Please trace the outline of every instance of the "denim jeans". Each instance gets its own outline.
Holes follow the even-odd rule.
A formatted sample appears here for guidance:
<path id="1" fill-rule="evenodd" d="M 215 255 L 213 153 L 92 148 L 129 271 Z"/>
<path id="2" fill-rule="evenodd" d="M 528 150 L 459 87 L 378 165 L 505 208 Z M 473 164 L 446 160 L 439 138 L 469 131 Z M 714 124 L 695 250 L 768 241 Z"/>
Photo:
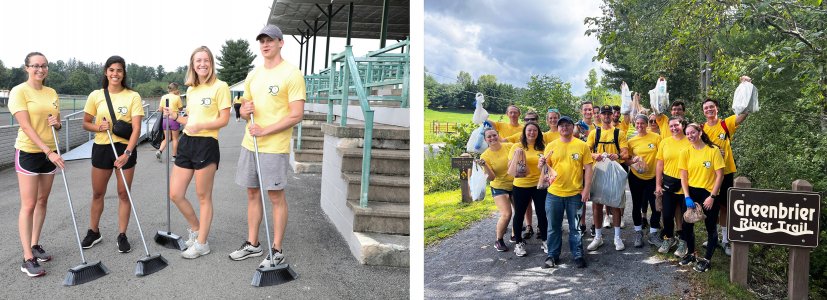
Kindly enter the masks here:
<path id="1" fill-rule="evenodd" d="M 583 257 L 581 234 L 579 227 L 583 203 L 582 203 L 580 194 L 568 197 L 561 197 L 548 193 L 546 199 L 545 206 L 547 217 L 549 224 L 549 231 L 547 239 L 548 247 L 548 256 L 554 258 L 559 258 L 561 252 L 562 240 L 562 232 L 561 230 L 564 212 L 567 218 L 569 230 L 569 242 L 570 250 L 574 259 Z"/>

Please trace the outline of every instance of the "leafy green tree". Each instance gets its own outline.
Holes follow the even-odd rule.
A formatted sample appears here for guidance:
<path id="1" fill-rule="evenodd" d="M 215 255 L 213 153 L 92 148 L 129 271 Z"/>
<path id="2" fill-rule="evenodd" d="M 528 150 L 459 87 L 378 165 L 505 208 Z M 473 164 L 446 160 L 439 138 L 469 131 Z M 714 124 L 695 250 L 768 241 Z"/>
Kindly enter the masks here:
<path id="1" fill-rule="evenodd" d="M 166 74 L 164 67 L 162 65 L 158 65 L 156 68 L 156 70 L 157 80 L 161 80 L 161 82 Z"/>
<path id="2" fill-rule="evenodd" d="M 542 74 L 544 75 L 533 75 L 527 85 L 529 87 L 522 94 L 519 103 L 526 108 L 541 112 L 545 111 L 549 108 L 557 108 L 563 115 L 574 116 L 577 110 L 577 98 L 571 94 L 571 84 L 563 81 L 555 75 Z"/>
<path id="3" fill-rule="evenodd" d="M 218 78 L 226 82 L 231 85 L 244 80 L 249 72 L 253 67 L 252 62 L 257 56 L 251 52 L 249 48 L 249 43 L 243 39 L 237 40 L 227 40 L 221 49 L 220 54 L 217 58 L 218 63 L 221 67 L 217 69 Z"/>

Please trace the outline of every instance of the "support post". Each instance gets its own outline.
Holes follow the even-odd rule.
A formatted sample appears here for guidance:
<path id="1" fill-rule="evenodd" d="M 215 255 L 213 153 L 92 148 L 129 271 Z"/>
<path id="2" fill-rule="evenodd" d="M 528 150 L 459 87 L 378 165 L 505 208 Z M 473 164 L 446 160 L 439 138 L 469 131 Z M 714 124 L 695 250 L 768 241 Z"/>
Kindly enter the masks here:
<path id="1" fill-rule="evenodd" d="M 327 5 L 327 12 L 326 17 L 327 15 L 326 31 L 326 38 L 325 61 L 325 68 L 328 68 L 328 64 L 330 59 L 330 57 L 329 53 L 330 47 L 331 25 L 333 16 L 332 13 L 332 3 Z"/>
<path id="2" fill-rule="evenodd" d="M 310 73 L 313 74 L 315 73 L 315 55 L 317 40 L 317 33 L 320 28 L 318 28 L 318 18 L 316 18 L 314 22 L 314 26 L 313 28 L 314 32 L 313 37 L 313 45 L 312 56 Z"/>
<path id="3" fill-rule="evenodd" d="M 380 49 L 385 48 L 386 44 L 387 34 L 388 18 L 389 4 L 389 0 L 384 0 L 383 3 L 382 14 L 380 40 Z"/>
<path id="4" fill-rule="evenodd" d="M 348 17 L 347 21 L 346 42 L 346 46 L 350 46 L 351 44 L 351 34 L 352 26 L 353 14 L 354 6 L 353 2 L 349 2 Z"/>
<path id="5" fill-rule="evenodd" d="M 302 33 L 301 40 L 297 39 L 294 34 L 293 36 L 294 40 L 295 40 L 299 43 L 300 47 L 299 52 L 299 57 L 298 66 L 300 67 L 302 64 L 302 51 L 304 44 L 304 36 Z"/>
<path id="6" fill-rule="evenodd" d="M 809 283 L 810 249 L 801 247 L 789 247 L 788 283 L 787 291 L 788 299 L 798 300 L 799 299 L 808 299 Z M 812 191 L 812 185 L 805 180 L 799 179 L 792 182 L 792 191 Z"/>
<path id="7" fill-rule="evenodd" d="M 748 269 L 749 247 L 748 243 L 734 241 L 730 241 L 732 244 L 732 249 L 730 265 L 730 281 L 744 288 L 748 288 Z M 734 180 L 734 188 L 751 188 L 752 186 L 751 182 L 746 177 L 740 176 Z M 727 228 L 728 232 L 732 233 L 736 232 L 731 229 L 732 225 L 727 222 Z M 724 192 L 729 193 L 729 190 Z M 730 196 L 729 199 L 733 199 Z M 729 209 L 728 207 L 723 209 Z"/>

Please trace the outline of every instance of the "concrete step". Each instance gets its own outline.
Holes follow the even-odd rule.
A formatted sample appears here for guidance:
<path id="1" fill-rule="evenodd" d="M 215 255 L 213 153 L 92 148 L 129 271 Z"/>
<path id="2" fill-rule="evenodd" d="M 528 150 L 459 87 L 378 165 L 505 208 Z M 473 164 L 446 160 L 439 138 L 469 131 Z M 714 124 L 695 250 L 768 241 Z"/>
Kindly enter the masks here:
<path id="1" fill-rule="evenodd" d="M 308 136 L 303 135 L 301 141 L 301 149 L 323 149 L 324 141 L 324 137 Z M 293 136 L 293 142 L 295 148 L 297 144 L 298 138 Z"/>
<path id="2" fill-rule="evenodd" d="M 371 175 L 368 193 L 369 204 L 377 202 L 409 203 L 410 199 L 410 181 L 408 176 L 393 176 Z M 361 187 L 361 174 L 347 173 L 342 173 L 342 177 L 348 183 L 347 192 L 347 199 L 357 201 L 360 199 Z"/>
<path id="3" fill-rule="evenodd" d="M 321 130 L 322 125 L 320 124 L 302 124 L 302 136 L 324 137 L 323 136 L 323 134 Z M 298 134 L 298 127 L 294 125 L 293 132 L 293 136 L 297 136 Z"/>
<path id="4" fill-rule="evenodd" d="M 354 213 L 353 232 L 368 232 L 392 234 L 403 235 L 410 235 L 410 209 L 408 204 L 381 202 L 368 203 L 368 207 L 364 208 L 359 206 L 359 201 L 348 200 L 347 205 Z"/>
<path id="5" fill-rule="evenodd" d="M 349 124 L 345 127 L 339 126 L 338 123 L 330 124 L 321 124 L 322 130 L 325 134 L 343 138 L 364 138 L 364 124 Z M 373 130 L 373 139 L 400 140 L 410 141 L 410 129 L 406 127 L 393 126 L 389 125 L 375 124 Z"/>
<path id="6" fill-rule="evenodd" d="M 384 234 L 364 232 L 353 232 L 356 249 L 353 253 L 362 264 L 370 265 L 400 267 L 410 267 L 410 236 Z"/>
<path id="7" fill-rule="evenodd" d="M 326 114 L 311 112 L 304 112 L 304 114 L 302 120 L 307 121 L 326 121 Z"/>
<path id="8" fill-rule="evenodd" d="M 370 170 L 371 174 L 386 175 L 395 175 L 408 176 L 410 173 L 410 150 L 405 150 L 372 149 L 371 156 Z M 341 172 L 346 173 L 352 173 L 361 174 L 362 170 L 362 164 L 363 148 L 346 148 L 338 147 L 337 152 L 342 158 L 342 165 Z"/>
<path id="9" fill-rule="evenodd" d="M 322 174 L 322 163 L 318 162 L 308 162 L 292 161 L 291 164 L 294 173 L 307 173 Z"/>
<path id="10" fill-rule="evenodd" d="M 294 150 L 294 154 L 296 162 L 321 162 L 323 157 L 323 150 L 319 149 L 304 149 L 300 150 Z"/>

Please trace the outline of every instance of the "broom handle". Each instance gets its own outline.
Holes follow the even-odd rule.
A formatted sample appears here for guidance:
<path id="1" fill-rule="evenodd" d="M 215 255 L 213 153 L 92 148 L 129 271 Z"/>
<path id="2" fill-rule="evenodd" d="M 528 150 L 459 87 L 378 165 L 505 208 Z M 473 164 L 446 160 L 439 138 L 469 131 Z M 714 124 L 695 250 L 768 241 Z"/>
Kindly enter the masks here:
<path id="1" fill-rule="evenodd" d="M 145 251 L 147 256 L 150 256 L 146 242 L 144 238 L 140 223 L 138 219 L 137 213 L 131 195 L 130 189 L 128 185 L 122 168 L 117 168 L 119 171 L 129 199 L 132 212 L 136 220 L 137 225 L 139 230 L 139 236 L 141 237 Z M 117 159 L 118 155 L 114 144 L 110 130 L 106 130 L 115 158 Z"/>
<path id="2" fill-rule="evenodd" d="M 171 223 L 170 208 L 171 210 L 170 197 L 170 153 L 172 150 L 172 137 L 171 132 L 170 117 L 168 116 L 166 117 L 167 123 L 167 134 L 166 138 L 169 138 L 166 142 L 167 151 L 166 176 L 166 190 L 167 210 L 167 214 L 168 220 L 167 225 L 168 229 L 167 234 L 170 235 L 171 233 Z M 169 97 L 166 100 L 166 106 L 169 111 Z M 163 125 L 163 112 L 162 115 L 162 127 Z"/>
<path id="3" fill-rule="evenodd" d="M 84 255 L 79 234 L 77 227 L 76 219 L 74 213 L 73 206 L 66 178 L 64 169 L 61 167 L 61 174 L 63 178 L 63 181 L 66 192 L 71 215 L 76 235 L 76 239 L 78 243 L 79 250 L 83 265 L 87 263 Z M 54 127 L 50 127 L 55 142 L 56 148 L 57 155 L 61 155 L 59 146 L 58 141 Z"/>
<path id="4" fill-rule="evenodd" d="M 261 171 L 259 159 L 259 152 L 257 144 L 257 138 L 254 136 L 252 136 L 254 145 L 257 176 L 258 180 L 261 198 L 262 206 L 262 213 L 265 223 L 266 230 L 265 230 L 268 242 L 268 246 L 269 256 L 271 260 L 271 266 L 273 265 L 272 262 L 273 255 L 272 248 L 272 242 L 270 236 L 265 199 L 265 193 L 262 182 L 261 175 Z M 253 112 L 250 115 L 250 126 L 254 126 L 254 121 Z"/>

